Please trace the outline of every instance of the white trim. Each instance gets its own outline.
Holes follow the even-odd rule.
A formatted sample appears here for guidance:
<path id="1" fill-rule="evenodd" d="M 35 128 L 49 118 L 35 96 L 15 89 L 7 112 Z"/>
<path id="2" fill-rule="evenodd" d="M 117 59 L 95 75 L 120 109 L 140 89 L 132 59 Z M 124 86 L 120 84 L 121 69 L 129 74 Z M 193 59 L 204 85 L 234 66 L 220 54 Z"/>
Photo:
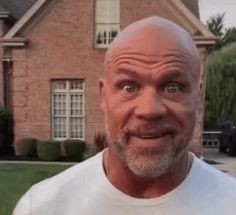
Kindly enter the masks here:
<path id="1" fill-rule="evenodd" d="M 15 36 L 18 31 L 29 21 L 32 17 L 41 7 L 46 1 L 47 0 L 39 0 L 35 2 L 32 6 L 18 21 L 7 33 L 3 38 L 4 39 L 9 39 Z"/>
<path id="2" fill-rule="evenodd" d="M 215 37 L 215 35 L 209 31 L 207 27 L 191 12 L 181 0 L 170 0 L 176 7 L 178 10 L 182 12 L 182 14 L 186 16 L 189 22 L 197 28 L 203 35 L 204 36 L 211 37 Z"/>
<path id="3" fill-rule="evenodd" d="M 110 44 L 114 38 L 118 35 L 120 31 L 121 13 L 121 0 L 96 0 L 95 5 L 95 23 L 94 42 L 94 46 L 97 50 L 98 49 L 108 48 Z M 103 33 L 106 32 L 107 37 L 105 37 L 101 35 L 101 43 L 97 43 L 98 37 L 97 39 L 98 33 Z M 100 8 L 103 5 L 99 5 L 99 1 L 101 4 L 101 2 L 106 3 L 106 8 L 109 12 L 104 14 L 104 10 Z M 112 29 L 115 26 L 116 31 L 113 32 L 117 32 L 116 36 L 113 38 L 112 35 L 109 38 L 109 34 L 112 34 Z M 108 9 L 109 5 L 110 6 L 112 7 L 114 11 L 113 12 L 118 16 L 114 16 Z M 102 17 L 99 16 L 101 12 L 99 9 L 103 10 Z M 115 2 L 115 5 L 112 5 L 112 1 Z M 102 31 L 100 32 L 99 31 L 102 29 Z M 111 41 L 108 40 L 112 39 L 111 40 Z"/>
<path id="4" fill-rule="evenodd" d="M 7 12 L 5 13 L 0 13 L 0 18 L 9 18 L 9 13 Z"/>
<path id="5" fill-rule="evenodd" d="M 65 80 L 66 82 L 66 92 L 65 90 L 66 94 L 66 126 L 65 124 L 66 128 L 66 139 L 71 139 L 69 138 L 70 134 L 70 116 L 71 106 L 70 99 L 71 101 L 70 94 L 71 96 L 70 91 L 70 82 L 69 80 Z"/>
<path id="6" fill-rule="evenodd" d="M 53 140 L 57 140 L 76 139 L 85 140 L 85 80 L 83 79 L 74 79 L 72 80 L 68 79 L 62 80 L 63 82 L 64 80 L 66 84 L 66 88 L 62 90 L 53 89 L 53 82 L 59 81 L 62 81 L 61 80 L 52 80 L 50 86 L 51 84 L 51 108 L 52 106 L 51 113 L 51 124 L 52 132 L 51 130 L 52 138 Z M 54 111 L 54 100 L 53 95 L 55 95 L 56 94 L 65 94 L 66 96 L 66 106 L 67 104 L 66 111 L 66 115 L 65 113 L 66 121 L 65 123 L 66 127 L 66 137 L 55 137 L 54 134 L 55 129 L 54 118 L 55 118 Z M 79 119 L 81 119 L 82 127 L 82 137 L 70 137 L 71 134 L 70 119 L 75 116 L 72 116 L 70 115 L 71 107 L 71 98 L 70 96 L 74 94 L 75 95 L 81 95 L 82 97 L 82 114 L 78 116 L 76 116 Z M 82 88 L 84 89 L 76 89 L 75 91 L 71 90 L 70 89 L 70 82 L 74 80 L 78 80 L 82 80 Z"/>
<path id="7" fill-rule="evenodd" d="M 85 87 L 86 87 L 85 83 L 85 79 L 83 79 L 83 91 L 84 89 L 83 96 L 83 118 L 82 116 L 83 124 L 83 135 L 82 133 L 83 137 L 82 140 L 85 140 L 86 137 L 85 136 L 86 132 L 85 134 L 85 128 L 86 130 L 85 126 L 86 120 L 85 122 L 86 113 L 86 109 L 85 111 L 86 105 L 85 104 L 86 100 L 85 99 L 86 91 Z"/>
<path id="8" fill-rule="evenodd" d="M 2 41 L 4 42 L 1 42 L 3 46 L 23 46 L 21 47 L 25 46 L 25 42 L 13 42 L 7 41 L 9 42 Z"/>
<path id="9" fill-rule="evenodd" d="M 195 42 L 196 45 L 199 46 L 203 45 L 204 46 L 210 46 L 215 44 L 215 43 L 219 38 L 217 36 L 211 37 L 197 36 L 193 36 L 193 38 Z"/>

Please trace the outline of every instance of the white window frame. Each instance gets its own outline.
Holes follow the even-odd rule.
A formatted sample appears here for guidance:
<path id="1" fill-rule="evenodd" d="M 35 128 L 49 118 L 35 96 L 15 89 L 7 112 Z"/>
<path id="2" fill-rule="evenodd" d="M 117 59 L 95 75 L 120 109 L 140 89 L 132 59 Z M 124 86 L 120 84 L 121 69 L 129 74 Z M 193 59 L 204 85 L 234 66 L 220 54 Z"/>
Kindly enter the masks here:
<path id="1" fill-rule="evenodd" d="M 74 139 L 85 140 L 85 84 L 83 79 L 72 79 L 70 80 L 52 80 L 51 83 L 51 118 L 52 138 L 55 140 L 59 140 Z M 66 137 L 55 137 L 55 132 L 54 126 L 55 126 L 54 122 L 54 118 L 57 116 L 54 116 L 54 95 L 56 94 L 62 94 L 66 95 L 66 116 L 65 114 L 66 120 Z M 82 137 L 75 137 L 77 138 L 70 137 L 71 133 L 70 128 L 70 119 L 73 117 L 70 113 L 71 109 L 70 104 L 71 106 L 70 100 L 70 96 L 74 94 L 83 96 L 82 97 L 82 115 L 76 117 L 82 119 Z M 82 81 L 82 89 L 70 90 L 70 83 L 74 81 Z M 53 89 L 53 84 L 61 81 L 66 83 L 66 89 Z"/>
<path id="2" fill-rule="evenodd" d="M 110 44 L 120 31 L 120 0 L 96 0 L 95 20 L 95 28 L 94 43 L 96 48 L 108 48 Z M 103 13 L 107 15 L 102 18 L 98 16 L 99 12 L 98 11 L 99 6 L 98 6 L 100 2 L 107 2 L 107 4 L 111 3 L 113 1 L 117 2 L 117 17 L 112 20 L 112 14 L 108 12 L 105 12 Z M 105 7 L 104 10 L 108 9 L 109 7 L 108 5 L 106 9 Z M 100 42 L 102 43 L 98 43 L 98 40 L 102 41 Z M 98 35 L 100 35 L 100 36 L 98 39 Z"/>

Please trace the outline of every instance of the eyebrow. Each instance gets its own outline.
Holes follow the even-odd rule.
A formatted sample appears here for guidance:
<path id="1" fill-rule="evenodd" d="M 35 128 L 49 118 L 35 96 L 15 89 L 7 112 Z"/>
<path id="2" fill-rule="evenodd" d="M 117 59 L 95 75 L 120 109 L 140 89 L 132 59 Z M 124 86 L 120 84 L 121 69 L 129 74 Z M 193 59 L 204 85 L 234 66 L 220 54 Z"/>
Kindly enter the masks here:
<path id="1" fill-rule="evenodd" d="M 133 70 L 126 69 L 122 68 L 119 68 L 117 72 L 118 75 L 126 75 L 134 77 L 138 77 L 139 75 L 139 73 L 137 71 Z"/>

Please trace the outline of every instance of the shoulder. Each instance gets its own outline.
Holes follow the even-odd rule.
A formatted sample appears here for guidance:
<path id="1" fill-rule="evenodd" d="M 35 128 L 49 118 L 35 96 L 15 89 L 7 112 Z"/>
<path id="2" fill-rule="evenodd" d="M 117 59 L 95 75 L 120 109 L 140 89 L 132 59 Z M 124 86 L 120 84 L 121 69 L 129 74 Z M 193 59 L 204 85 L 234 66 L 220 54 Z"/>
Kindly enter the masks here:
<path id="1" fill-rule="evenodd" d="M 208 164 L 204 161 L 194 157 L 194 161 L 190 172 L 185 182 L 185 188 L 183 192 L 183 199 L 187 196 L 188 200 L 188 206 L 192 205 L 195 209 L 196 212 L 200 209 L 207 212 L 206 214 L 235 214 L 236 208 L 235 200 L 236 198 L 236 179 Z"/>
<path id="2" fill-rule="evenodd" d="M 93 157 L 71 167 L 57 175 L 50 178 L 42 181 L 30 188 L 34 191 L 38 189 L 42 192 L 42 189 L 46 189 L 50 186 L 50 189 L 54 188 L 58 190 L 58 188 L 65 186 L 72 185 L 75 183 L 78 183 L 78 181 L 84 182 L 83 181 L 93 180 L 94 177 L 91 176 L 93 176 L 97 173 L 101 171 L 102 167 L 102 153 L 99 153 Z"/>
<path id="3" fill-rule="evenodd" d="M 236 179 L 221 171 L 201 160 L 195 157 L 194 160 L 192 174 L 191 172 L 193 180 L 201 187 L 204 187 L 204 189 L 209 190 L 213 193 L 222 193 L 226 192 L 230 195 L 232 195 L 236 198 Z"/>
<path id="4" fill-rule="evenodd" d="M 97 183 L 103 179 L 102 154 L 102 152 L 91 158 L 72 167 L 71 167 L 57 175 L 42 181 L 32 186 L 25 194 L 20 200 L 16 206 L 14 215 L 23 214 L 31 214 L 29 213 L 20 213 L 19 211 L 33 210 L 37 210 L 37 212 L 39 207 L 42 213 L 43 208 L 47 208 L 47 211 L 50 211 L 50 207 L 55 209 L 55 204 L 58 204 L 59 202 L 67 204 L 75 199 L 78 200 L 84 196 L 90 189 L 89 185 Z M 51 214 L 46 212 L 40 214 Z"/>

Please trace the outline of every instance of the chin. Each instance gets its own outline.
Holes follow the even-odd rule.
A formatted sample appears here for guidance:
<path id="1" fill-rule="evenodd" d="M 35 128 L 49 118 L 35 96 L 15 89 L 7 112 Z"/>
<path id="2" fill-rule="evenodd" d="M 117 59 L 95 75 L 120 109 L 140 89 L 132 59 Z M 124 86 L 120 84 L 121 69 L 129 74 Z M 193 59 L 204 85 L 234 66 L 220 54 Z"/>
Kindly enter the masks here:
<path id="1" fill-rule="evenodd" d="M 128 169 L 136 175 L 142 177 L 150 179 L 154 179 L 159 177 L 169 171 L 171 167 L 178 159 L 187 149 L 188 145 L 188 140 L 181 135 L 171 136 L 167 135 L 167 136 L 161 138 L 153 139 L 142 139 L 135 137 L 128 138 L 124 136 L 117 136 L 115 137 L 109 136 L 108 143 L 109 143 L 109 147 L 123 164 L 128 167 Z"/>
<path id="2" fill-rule="evenodd" d="M 161 151 L 155 150 L 154 152 L 150 150 L 148 151 L 142 151 L 142 153 L 140 153 L 136 150 L 132 150 L 126 149 L 124 157 L 123 155 L 123 160 L 124 162 L 131 171 L 136 175 L 146 178 L 157 178 L 162 175 L 168 171 L 175 160 L 175 152 L 169 147 L 164 151 L 160 150 Z"/>
<path id="3" fill-rule="evenodd" d="M 140 140 L 130 138 L 127 142 L 122 139 L 116 138 L 116 141 L 110 141 L 110 146 L 117 156 L 129 170 L 138 176 L 146 178 L 151 179 L 157 178 L 169 171 L 174 162 L 184 153 L 187 149 L 188 144 L 186 139 L 181 137 L 175 137 L 175 138 L 166 136 L 164 139 L 154 140 L 144 140 L 138 139 Z"/>

